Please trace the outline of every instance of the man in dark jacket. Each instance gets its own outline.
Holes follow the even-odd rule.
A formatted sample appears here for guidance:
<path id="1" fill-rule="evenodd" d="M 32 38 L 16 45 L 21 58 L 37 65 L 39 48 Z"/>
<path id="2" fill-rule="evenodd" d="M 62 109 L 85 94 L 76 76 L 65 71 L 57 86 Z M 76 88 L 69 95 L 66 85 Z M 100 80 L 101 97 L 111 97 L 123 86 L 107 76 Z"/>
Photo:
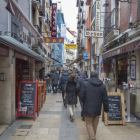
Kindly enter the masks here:
<path id="1" fill-rule="evenodd" d="M 64 106 L 67 107 L 65 102 L 64 95 L 66 83 L 69 81 L 69 74 L 66 68 L 65 67 L 64 72 L 60 78 L 59 85 L 59 89 L 63 90 L 62 91 L 62 95 L 63 101 Z"/>
<path id="2" fill-rule="evenodd" d="M 40 69 L 39 72 L 39 79 L 45 81 L 46 81 L 45 76 L 45 68 L 44 67 Z"/>
<path id="3" fill-rule="evenodd" d="M 84 73 L 82 73 L 80 77 L 77 81 L 77 85 L 78 97 L 79 95 L 79 94 L 83 92 L 84 88 L 84 83 L 87 78 L 85 71 Z M 83 110 L 83 103 L 80 99 L 79 97 L 79 99 L 82 111 L 81 110 L 81 115 L 83 122 L 85 120 Z"/>
<path id="4" fill-rule="evenodd" d="M 59 78 L 59 73 L 58 75 L 57 71 L 55 71 L 52 76 L 52 83 L 53 89 L 53 93 L 57 93 L 57 89 Z M 54 89 L 55 87 L 55 91 Z"/>
<path id="5" fill-rule="evenodd" d="M 101 110 L 102 104 L 103 102 L 104 110 L 107 114 L 109 111 L 108 102 L 108 98 L 106 88 L 102 81 L 98 79 L 98 73 L 97 71 L 93 71 L 92 73 L 91 71 L 91 78 L 85 81 L 84 84 L 84 91 L 79 94 L 79 96 L 84 104 L 84 109 L 83 109 L 85 117 L 86 125 L 88 131 L 89 137 L 90 140 L 95 140 L 97 127 L 98 126 L 99 118 L 100 114 L 101 116 Z"/>

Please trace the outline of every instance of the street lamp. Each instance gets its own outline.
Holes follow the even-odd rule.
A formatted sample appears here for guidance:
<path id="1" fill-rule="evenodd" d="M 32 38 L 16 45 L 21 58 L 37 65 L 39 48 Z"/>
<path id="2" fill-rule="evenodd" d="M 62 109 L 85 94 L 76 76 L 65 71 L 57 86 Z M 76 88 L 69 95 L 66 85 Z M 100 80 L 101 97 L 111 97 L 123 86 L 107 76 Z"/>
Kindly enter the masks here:
<path id="1" fill-rule="evenodd" d="M 74 44 L 74 41 L 72 40 L 71 44 Z"/>

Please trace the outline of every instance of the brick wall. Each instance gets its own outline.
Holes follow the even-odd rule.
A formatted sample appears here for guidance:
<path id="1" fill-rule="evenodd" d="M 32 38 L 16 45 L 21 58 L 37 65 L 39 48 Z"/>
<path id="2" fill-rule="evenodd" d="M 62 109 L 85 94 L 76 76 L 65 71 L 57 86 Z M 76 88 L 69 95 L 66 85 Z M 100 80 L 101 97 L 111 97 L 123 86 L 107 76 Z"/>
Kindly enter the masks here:
<path id="1" fill-rule="evenodd" d="M 136 23 L 137 19 L 137 0 L 132 0 L 131 3 L 123 2 L 125 3 L 121 2 L 120 7 L 120 33 L 124 32 L 125 30 L 129 29 L 129 18 L 131 15 L 133 19 L 133 23 Z"/>

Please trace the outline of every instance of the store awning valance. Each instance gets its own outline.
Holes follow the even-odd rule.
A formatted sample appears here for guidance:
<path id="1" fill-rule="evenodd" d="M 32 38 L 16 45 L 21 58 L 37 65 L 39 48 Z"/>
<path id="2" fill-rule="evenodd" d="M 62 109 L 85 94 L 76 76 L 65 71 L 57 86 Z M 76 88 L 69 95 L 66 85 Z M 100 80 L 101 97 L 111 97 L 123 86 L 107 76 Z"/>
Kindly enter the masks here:
<path id="1" fill-rule="evenodd" d="M 82 59 L 79 57 L 77 58 L 73 61 L 70 63 L 66 65 L 69 66 L 75 63 L 77 63 Z"/>
<path id="2" fill-rule="evenodd" d="M 10 36 L 0 36 L 0 43 L 1 43 L 17 51 L 32 57 L 33 58 L 40 61 L 44 62 L 49 61 L 47 60 L 40 55 L 33 51 L 29 48 L 16 40 Z"/>
<path id="3" fill-rule="evenodd" d="M 140 48 L 140 37 L 138 37 L 125 43 L 119 46 L 108 51 L 104 53 L 103 54 L 103 59 L 104 59 L 115 56 L 121 54 L 134 50 Z"/>

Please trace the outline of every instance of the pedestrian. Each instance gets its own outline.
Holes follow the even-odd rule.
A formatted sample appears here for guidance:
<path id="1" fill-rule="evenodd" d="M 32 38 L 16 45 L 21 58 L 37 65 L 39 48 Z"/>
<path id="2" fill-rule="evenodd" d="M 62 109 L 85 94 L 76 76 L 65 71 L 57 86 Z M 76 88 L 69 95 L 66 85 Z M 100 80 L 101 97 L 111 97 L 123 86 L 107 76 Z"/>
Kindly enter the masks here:
<path id="1" fill-rule="evenodd" d="M 84 71 L 84 74 L 85 72 L 87 79 L 88 77 L 87 71 Z"/>
<path id="2" fill-rule="evenodd" d="M 51 71 L 49 71 L 46 76 L 46 82 L 47 80 L 46 84 L 47 82 L 47 87 L 48 93 L 51 93 L 52 85 L 52 75 Z"/>
<path id="3" fill-rule="evenodd" d="M 83 68 L 80 68 L 80 73 L 79 71 L 80 75 L 83 73 Z"/>
<path id="4" fill-rule="evenodd" d="M 45 68 L 44 67 L 40 69 L 39 72 L 39 77 L 40 81 L 46 81 L 45 76 Z"/>
<path id="5" fill-rule="evenodd" d="M 57 89 L 59 78 L 59 73 L 58 75 L 57 71 L 55 71 L 52 76 L 52 83 L 53 93 L 57 93 Z"/>
<path id="6" fill-rule="evenodd" d="M 69 80 L 69 74 L 66 67 L 65 69 L 64 67 L 64 74 L 63 72 L 61 78 L 60 76 L 59 86 L 59 90 L 63 91 L 62 92 L 63 103 L 66 109 L 67 106 L 65 102 L 64 96 L 64 92 L 66 84 Z"/>
<path id="7" fill-rule="evenodd" d="M 84 87 L 84 83 L 87 78 L 86 73 L 85 71 L 84 73 L 82 73 L 79 79 L 78 81 L 77 79 L 77 86 L 78 98 L 79 96 L 79 94 L 83 92 L 84 88 L 82 87 Z M 85 121 L 85 117 L 83 111 L 83 105 L 84 107 L 83 103 L 80 98 L 79 99 L 81 107 L 81 111 L 82 109 L 81 114 L 82 120 Z"/>
<path id="8" fill-rule="evenodd" d="M 98 78 L 98 72 L 96 70 L 91 72 L 91 78 L 86 80 L 84 83 L 84 88 L 83 92 L 80 92 L 79 96 L 81 100 L 84 104 L 83 112 L 84 112 L 86 124 L 87 130 L 89 135 L 89 139 L 91 140 L 95 140 L 96 136 L 96 132 L 99 121 L 99 117 L 101 114 L 101 108 L 103 103 L 104 109 L 104 110 L 107 114 L 109 111 L 108 102 L 108 98 L 106 88 L 102 81 Z"/>
<path id="9" fill-rule="evenodd" d="M 70 113 L 70 121 L 73 122 L 74 118 L 74 105 L 77 104 L 77 100 L 76 87 L 76 75 L 72 74 L 71 74 L 68 82 L 67 82 L 65 91 L 66 93 L 66 104 L 68 104 L 68 106 Z"/>

